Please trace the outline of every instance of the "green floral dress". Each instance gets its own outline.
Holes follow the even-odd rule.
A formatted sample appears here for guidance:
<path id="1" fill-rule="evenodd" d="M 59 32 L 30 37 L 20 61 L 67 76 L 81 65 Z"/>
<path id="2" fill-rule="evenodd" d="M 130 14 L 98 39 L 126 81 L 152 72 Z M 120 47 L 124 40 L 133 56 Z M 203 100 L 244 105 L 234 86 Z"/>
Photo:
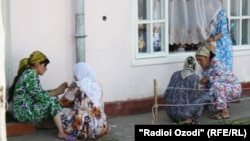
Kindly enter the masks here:
<path id="1" fill-rule="evenodd" d="M 46 120 L 51 119 L 58 113 L 61 112 L 62 109 L 59 103 L 59 98 L 56 96 L 50 96 L 48 90 L 43 90 L 42 86 L 41 86 L 38 74 L 34 71 L 30 69 L 26 69 L 21 75 L 15 86 L 12 108 L 13 108 L 13 115 L 18 121 L 22 122 L 26 122 L 36 124 L 40 123 Z"/>

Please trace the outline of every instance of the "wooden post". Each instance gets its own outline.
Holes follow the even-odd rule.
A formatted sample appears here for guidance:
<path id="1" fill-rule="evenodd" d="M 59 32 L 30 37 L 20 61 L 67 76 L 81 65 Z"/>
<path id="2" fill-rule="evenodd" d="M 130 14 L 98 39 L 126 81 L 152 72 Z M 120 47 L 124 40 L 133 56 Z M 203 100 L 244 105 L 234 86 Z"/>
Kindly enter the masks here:
<path id="1" fill-rule="evenodd" d="M 155 121 L 156 126 L 158 123 L 158 102 L 157 89 L 157 82 L 155 78 L 154 81 L 154 107 Z"/>

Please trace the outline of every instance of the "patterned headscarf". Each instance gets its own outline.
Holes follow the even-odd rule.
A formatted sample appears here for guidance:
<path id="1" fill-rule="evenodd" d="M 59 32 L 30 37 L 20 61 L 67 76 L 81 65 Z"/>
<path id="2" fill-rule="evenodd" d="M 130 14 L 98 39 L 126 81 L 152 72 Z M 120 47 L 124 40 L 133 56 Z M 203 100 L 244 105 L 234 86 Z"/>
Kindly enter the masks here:
<path id="1" fill-rule="evenodd" d="M 29 58 L 22 58 L 24 59 L 20 60 L 18 70 L 18 75 L 19 75 L 26 69 L 30 67 L 30 65 L 34 65 L 33 64 L 42 62 L 46 60 L 48 60 L 48 59 L 42 52 L 38 51 L 34 51 L 30 56 Z"/>
<path id="2" fill-rule="evenodd" d="M 195 73 L 196 68 L 196 64 L 195 59 L 193 56 L 188 56 L 190 57 L 187 57 L 185 61 L 183 70 L 181 70 L 181 77 L 184 79 L 190 76 Z"/>
<path id="3" fill-rule="evenodd" d="M 101 106 L 100 103 L 101 98 L 102 94 L 102 90 L 99 84 L 96 79 L 96 75 L 95 72 L 87 63 L 83 62 L 79 62 L 73 66 L 73 71 L 75 76 L 77 80 L 76 81 L 77 85 L 80 87 L 81 91 L 85 92 L 90 100 L 94 103 L 95 106 Z"/>
<path id="4" fill-rule="evenodd" d="M 191 71 L 195 71 L 196 69 L 196 65 L 195 58 L 192 56 L 190 56 L 186 58 L 184 66 L 184 69 L 190 69 Z"/>
<path id="5" fill-rule="evenodd" d="M 215 53 L 215 46 L 213 44 L 209 43 L 208 43 L 203 46 L 199 48 L 198 49 L 196 52 L 196 56 L 199 55 L 199 56 L 203 56 L 210 57 L 210 53 Z"/>

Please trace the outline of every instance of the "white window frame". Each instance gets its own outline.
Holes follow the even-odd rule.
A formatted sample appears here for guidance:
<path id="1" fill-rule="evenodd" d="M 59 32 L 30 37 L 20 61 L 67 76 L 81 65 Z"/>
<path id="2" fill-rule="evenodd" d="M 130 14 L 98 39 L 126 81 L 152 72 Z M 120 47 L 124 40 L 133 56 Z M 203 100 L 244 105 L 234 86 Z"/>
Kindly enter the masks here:
<path id="1" fill-rule="evenodd" d="M 239 35 L 240 41 L 239 45 L 234 45 L 233 48 L 233 56 L 246 56 L 250 55 L 250 44 L 246 45 L 243 45 L 241 44 L 242 34 Z M 235 19 L 239 20 L 240 18 L 240 24 L 239 22 L 240 28 L 242 25 L 242 19 L 249 19 L 250 21 L 250 16 L 237 16 L 237 18 L 232 17 L 230 13 L 231 9 L 230 8 L 230 0 L 222 0 L 223 4 L 223 7 L 227 12 L 228 17 L 229 21 L 229 25 L 231 20 Z M 242 0 L 238 0 L 237 3 L 238 5 L 239 3 L 240 9 L 242 9 Z M 239 33 L 242 33 L 242 29 L 241 27 L 239 30 Z M 249 7 L 250 9 L 250 5 L 248 5 Z M 249 27 L 250 29 L 250 24 Z M 239 11 L 241 12 L 243 11 Z"/>
<path id="2" fill-rule="evenodd" d="M 187 56 L 194 56 L 195 52 L 181 52 L 169 53 L 169 42 L 168 38 L 169 38 L 168 34 L 166 35 L 165 36 L 165 43 L 166 47 L 165 48 L 165 52 L 156 52 L 152 54 L 146 54 L 138 53 L 138 43 L 137 45 L 138 37 L 137 31 L 138 29 L 138 22 L 139 24 L 138 17 L 138 0 L 134 0 L 132 1 L 133 9 L 133 21 L 132 44 L 133 42 L 132 51 L 133 56 L 132 59 L 132 65 L 135 66 L 154 65 L 172 63 L 176 63 L 183 62 Z M 250 44 L 248 45 L 237 45 L 233 46 L 233 56 L 243 56 L 250 55 Z M 229 22 L 232 18 L 233 19 L 230 15 L 228 11 L 230 11 L 230 0 L 222 0 L 223 4 L 223 8 L 227 11 Z M 165 33 L 170 33 L 168 32 L 168 1 L 166 1 L 165 4 L 165 9 L 166 13 L 165 16 L 165 20 L 162 21 L 165 22 Z M 250 19 L 250 16 L 243 16 L 246 18 Z M 243 2 L 240 0 L 240 4 Z M 240 28 L 240 33 L 242 32 Z M 240 35 L 240 40 L 241 38 L 241 33 Z"/>

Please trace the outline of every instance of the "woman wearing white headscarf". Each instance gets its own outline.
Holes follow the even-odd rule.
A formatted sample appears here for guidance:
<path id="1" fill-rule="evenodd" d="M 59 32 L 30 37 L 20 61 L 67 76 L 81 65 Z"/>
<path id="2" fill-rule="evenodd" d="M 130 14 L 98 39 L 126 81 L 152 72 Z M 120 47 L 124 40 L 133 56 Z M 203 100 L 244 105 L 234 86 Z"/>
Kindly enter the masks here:
<path id="1" fill-rule="evenodd" d="M 96 79 L 96 75 L 94 71 L 87 63 L 81 62 L 74 65 L 73 70 L 75 77 L 77 85 L 80 87 L 81 91 L 84 91 L 87 95 L 89 99 L 93 102 L 96 107 L 101 106 L 101 102 L 100 104 L 102 94 L 102 90 L 99 84 Z"/>
<path id="2" fill-rule="evenodd" d="M 199 77 L 195 72 L 196 66 L 195 58 L 193 56 L 189 56 L 188 58 L 187 56 L 183 69 L 178 71 L 174 72 L 171 78 L 167 88 L 165 91 L 164 95 L 166 106 L 166 113 L 170 119 L 171 119 L 176 122 L 180 122 L 184 121 L 185 124 L 199 124 L 198 119 L 201 115 L 203 110 L 204 110 L 204 105 L 201 105 L 206 102 L 210 102 L 210 97 L 207 95 L 203 95 L 198 93 L 198 89 Z"/>
<path id="3" fill-rule="evenodd" d="M 67 91 L 61 99 L 60 102 L 63 107 L 62 118 L 63 126 L 66 132 L 74 135 L 79 138 L 86 139 L 97 139 L 109 133 L 108 127 L 108 123 L 104 111 L 101 99 L 102 95 L 102 90 L 99 84 L 96 79 L 96 75 L 94 71 L 87 63 L 83 62 L 79 62 L 73 66 L 73 70 L 76 81 L 72 83 L 69 87 Z"/>

